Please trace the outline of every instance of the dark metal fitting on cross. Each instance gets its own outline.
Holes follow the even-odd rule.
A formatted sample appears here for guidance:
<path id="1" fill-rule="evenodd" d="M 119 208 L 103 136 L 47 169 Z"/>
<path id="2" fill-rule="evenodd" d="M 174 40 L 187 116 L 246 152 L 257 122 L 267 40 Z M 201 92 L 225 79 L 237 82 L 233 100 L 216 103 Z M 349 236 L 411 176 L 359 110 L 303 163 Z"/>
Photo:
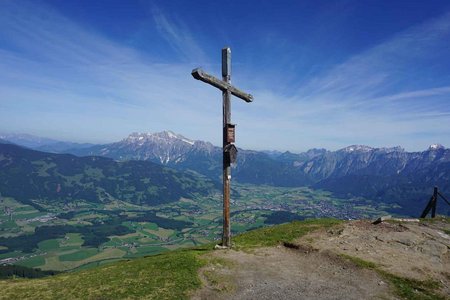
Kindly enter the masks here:
<path id="1" fill-rule="evenodd" d="M 224 157 L 226 161 L 228 164 L 232 164 L 236 163 L 237 159 L 237 155 L 238 151 L 235 145 L 233 144 L 227 144 L 223 149 L 225 155 Z"/>

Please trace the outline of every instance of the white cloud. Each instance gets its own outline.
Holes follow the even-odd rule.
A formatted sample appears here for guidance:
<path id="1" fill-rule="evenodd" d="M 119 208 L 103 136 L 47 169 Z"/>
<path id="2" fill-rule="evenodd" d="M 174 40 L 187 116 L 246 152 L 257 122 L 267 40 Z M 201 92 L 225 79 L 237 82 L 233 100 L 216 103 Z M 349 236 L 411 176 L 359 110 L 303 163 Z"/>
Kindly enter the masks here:
<path id="1" fill-rule="evenodd" d="M 450 48 L 450 14 L 446 14 L 441 17 L 402 32 L 374 47 L 351 57 L 341 64 L 303 84 L 299 84 L 294 95 L 287 98 L 265 92 L 255 92 L 255 102 L 252 107 L 242 111 L 242 120 L 246 127 L 256 123 L 258 128 L 246 134 L 245 140 L 251 140 L 255 136 L 260 137 L 257 143 L 263 144 L 264 137 L 270 137 L 270 142 L 282 148 L 296 151 L 318 146 L 335 149 L 343 147 L 348 144 L 363 143 L 375 146 L 394 145 L 401 145 L 413 150 L 423 149 L 437 138 L 435 133 L 439 132 L 438 141 L 450 147 L 450 129 L 443 124 L 450 124 L 450 107 L 448 103 L 450 96 L 450 64 L 443 75 L 433 69 L 449 63 L 446 52 L 441 50 Z M 259 147 L 254 143 L 251 147 Z"/>
<path id="2" fill-rule="evenodd" d="M 6 2 L 1 4 L 0 35 L 6 36 L 9 43 L 9 48 L 0 49 L 0 67 L 4 70 L 0 75 L 0 105 L 3 131 L 16 127 L 15 131 L 32 129 L 34 134 L 52 134 L 59 138 L 72 139 L 87 137 L 92 141 L 117 140 L 132 131 L 156 131 L 171 128 L 184 134 L 202 138 L 201 134 L 195 134 L 203 124 L 209 124 L 214 115 L 220 116 L 219 105 L 207 98 L 220 97 L 220 93 L 211 89 L 204 89 L 191 76 L 192 65 L 185 63 L 162 64 L 149 62 L 148 57 L 142 59 L 142 54 L 133 49 L 115 43 L 94 32 L 89 31 L 67 19 L 49 7 L 38 6 L 31 3 L 22 3 Z M 211 132 L 206 131 L 205 139 L 211 138 Z M 49 125 L 43 124 L 42 118 L 48 119 Z M 80 129 L 75 132 L 69 127 L 76 127 Z M 110 129 L 105 135 L 105 127 Z M 193 42 L 189 47 L 194 48 Z"/>
<path id="3" fill-rule="evenodd" d="M 166 64 L 136 50 L 114 42 L 73 22 L 49 7 L 38 6 L 30 2 L 11 2 L 0 2 L 0 38 L 9 43 L 0 50 L 0 105 L 1 131 L 15 130 L 64 139 L 98 141 L 106 142 L 120 139 L 132 131 L 156 131 L 170 129 L 192 138 L 221 143 L 221 96 L 219 91 L 193 79 L 189 72 L 200 62 L 207 65 L 208 59 L 195 37 L 183 22 L 154 8 L 152 14 L 160 34 L 182 58 Z M 450 76 L 423 80 L 427 73 L 439 76 L 432 68 L 439 64 L 443 55 L 448 54 L 438 50 L 450 46 L 450 20 L 448 14 L 437 19 L 405 31 L 380 44 L 353 57 L 305 83 L 290 87 L 289 97 L 272 92 L 268 83 L 263 90 L 264 82 L 271 83 L 270 72 L 255 75 L 253 82 L 235 82 L 240 87 L 244 87 L 256 97 L 251 105 L 237 99 L 233 100 L 233 121 L 238 124 L 237 135 L 238 145 L 245 148 L 305 150 L 314 147 L 338 148 L 357 143 L 375 146 L 401 145 L 413 150 L 425 148 L 428 143 L 437 142 L 450 146 L 450 129 L 442 124 L 450 123 Z"/>
<path id="4" fill-rule="evenodd" d="M 180 56 L 191 62 L 198 62 L 206 63 L 207 57 L 189 30 L 186 24 L 179 20 L 170 20 L 157 6 L 153 6 L 152 12 L 153 18 L 161 35 Z"/>

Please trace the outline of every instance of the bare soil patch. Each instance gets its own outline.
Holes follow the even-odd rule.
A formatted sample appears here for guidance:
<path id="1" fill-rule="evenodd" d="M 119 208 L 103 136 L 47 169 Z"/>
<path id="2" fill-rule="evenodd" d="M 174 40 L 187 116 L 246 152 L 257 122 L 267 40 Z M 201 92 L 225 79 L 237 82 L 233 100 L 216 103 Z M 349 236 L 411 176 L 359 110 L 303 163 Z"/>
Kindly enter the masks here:
<path id="1" fill-rule="evenodd" d="M 204 287 L 192 294 L 192 299 L 397 299 L 392 282 L 386 282 L 386 274 L 392 274 L 400 278 L 437 283 L 431 292 L 439 294 L 445 299 L 450 298 L 450 227 L 447 219 L 423 222 L 385 222 L 375 225 L 368 221 L 351 221 L 326 229 L 320 229 L 310 233 L 292 242 L 285 242 L 275 247 L 256 248 L 249 251 L 223 250 L 210 253 L 203 257 L 210 262 L 199 271 Z"/>
<path id="2" fill-rule="evenodd" d="M 440 283 L 441 287 L 440 291 L 441 295 L 450 295 L 450 236 L 445 233 L 450 231 L 450 224 L 445 221 L 436 220 L 425 222 L 385 222 L 375 225 L 368 221 L 357 221 L 349 222 L 331 229 L 313 232 L 294 242 L 300 244 L 308 244 L 313 248 L 330 251 L 359 258 L 376 264 L 380 269 L 399 276 L 424 281 L 430 279 Z"/>
<path id="3" fill-rule="evenodd" d="M 329 251 L 314 251 L 308 247 L 288 248 L 281 245 L 277 247 L 261 248 L 248 252 L 229 250 L 213 252 L 206 257 L 211 262 L 200 271 L 200 276 L 205 286 L 192 295 L 192 299 L 359 299 L 396 299 L 391 294 L 389 286 L 375 271 L 358 267 Z"/>

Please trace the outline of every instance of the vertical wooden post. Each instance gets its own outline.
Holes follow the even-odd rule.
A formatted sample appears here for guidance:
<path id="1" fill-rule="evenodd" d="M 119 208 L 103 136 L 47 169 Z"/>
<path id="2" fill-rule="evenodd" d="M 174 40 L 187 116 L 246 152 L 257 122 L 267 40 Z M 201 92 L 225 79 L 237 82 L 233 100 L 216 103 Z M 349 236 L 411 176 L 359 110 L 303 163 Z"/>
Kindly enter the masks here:
<path id="1" fill-rule="evenodd" d="M 244 92 L 231 85 L 231 50 L 228 46 L 222 49 L 222 81 L 206 73 L 202 69 L 198 68 L 192 70 L 191 75 L 196 79 L 209 84 L 221 90 L 223 94 L 223 225 L 222 246 L 226 248 L 232 247 L 231 246 L 230 205 L 230 193 L 231 171 L 230 165 L 232 159 L 234 162 L 237 151 L 234 145 L 229 145 L 234 143 L 234 126 L 231 122 L 231 104 L 230 102 L 231 94 L 247 102 L 252 102 L 254 97 L 250 94 Z M 230 128 L 230 139 L 227 138 L 228 134 L 228 128 Z M 229 153 L 225 152 L 226 149 Z"/>
<path id="2" fill-rule="evenodd" d="M 231 104 L 230 99 L 231 95 L 229 90 L 224 90 L 223 93 L 223 225 L 222 246 L 227 247 L 231 247 L 231 237 L 230 214 L 230 189 L 231 173 L 230 162 L 226 157 L 225 148 L 228 144 L 227 135 L 227 124 L 231 123 Z M 222 49 L 222 78 L 224 82 L 231 84 L 231 49 L 227 47 Z"/>
<path id="3" fill-rule="evenodd" d="M 434 187 L 433 198 L 432 210 L 431 217 L 434 218 L 435 218 L 437 202 L 438 194 L 438 187 L 436 186 Z"/>

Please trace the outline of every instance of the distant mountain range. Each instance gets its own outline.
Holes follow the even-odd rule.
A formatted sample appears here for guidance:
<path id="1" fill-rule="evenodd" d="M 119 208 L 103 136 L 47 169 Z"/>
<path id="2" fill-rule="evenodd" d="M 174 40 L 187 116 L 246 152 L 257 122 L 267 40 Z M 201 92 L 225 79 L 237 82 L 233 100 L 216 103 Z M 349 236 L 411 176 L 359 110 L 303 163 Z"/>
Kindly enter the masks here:
<path id="1" fill-rule="evenodd" d="M 63 141 L 56 140 L 48 138 L 39 137 L 28 134 L 0 134 L 0 142 L 6 143 L 7 142 L 26 147 L 32 149 L 46 152 L 57 153 L 65 153 L 69 149 L 87 148 L 94 146 L 94 144 L 86 143 L 78 143 Z"/>
<path id="2" fill-rule="evenodd" d="M 365 197 L 390 203 L 399 203 L 403 212 L 417 215 L 423 207 L 431 194 L 434 185 L 438 185 L 444 194 L 450 195 L 450 150 L 436 143 L 423 152 L 407 152 L 400 147 L 386 148 L 374 148 L 362 145 L 354 145 L 335 151 L 330 151 L 323 149 L 313 149 L 299 154 L 288 152 L 239 150 L 238 162 L 232 172 L 233 178 L 241 183 L 264 184 L 278 186 L 310 186 L 330 191 L 341 197 Z M 190 170 L 216 180 L 220 178 L 222 167 L 222 149 L 207 142 L 191 140 L 179 134 L 168 131 L 156 133 L 133 133 L 121 141 L 109 144 L 84 147 L 68 147 L 64 149 L 49 149 L 55 152 L 65 152 L 80 156 L 92 155 L 112 158 L 119 161 L 142 160 L 154 162 L 179 170 Z M 38 149 L 47 146 L 40 144 Z"/>

